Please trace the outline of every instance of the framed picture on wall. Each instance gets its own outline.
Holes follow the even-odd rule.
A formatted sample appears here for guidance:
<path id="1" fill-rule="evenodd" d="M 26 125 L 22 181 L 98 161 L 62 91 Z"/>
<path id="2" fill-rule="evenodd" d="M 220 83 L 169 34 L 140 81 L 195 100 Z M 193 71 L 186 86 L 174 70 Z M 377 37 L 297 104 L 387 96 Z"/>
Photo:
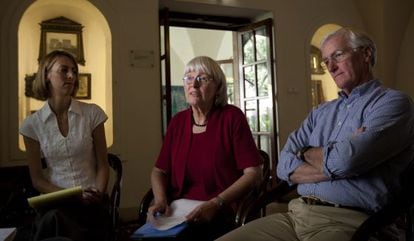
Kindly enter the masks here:
<path id="1" fill-rule="evenodd" d="M 312 80 L 311 92 L 312 98 L 312 107 L 316 107 L 320 104 L 324 102 L 325 102 L 324 94 L 323 90 L 322 81 L 320 80 Z"/>
<path id="2" fill-rule="evenodd" d="M 312 74 L 324 74 L 325 72 L 321 65 L 321 60 L 322 56 L 321 55 L 321 51 L 316 47 L 312 45 L 311 46 L 310 60 L 311 70 Z"/>
<path id="3" fill-rule="evenodd" d="M 40 61 L 43 57 L 49 53 L 54 50 L 64 50 L 72 54 L 75 58 L 78 64 L 85 65 L 82 34 L 82 25 L 64 17 L 60 17 L 52 19 L 41 22 L 41 34 L 39 56 L 38 60 Z"/>
<path id="4" fill-rule="evenodd" d="M 75 96 L 76 99 L 91 99 L 91 74 L 87 73 L 80 73 L 79 76 L 79 87 L 77 92 Z"/>

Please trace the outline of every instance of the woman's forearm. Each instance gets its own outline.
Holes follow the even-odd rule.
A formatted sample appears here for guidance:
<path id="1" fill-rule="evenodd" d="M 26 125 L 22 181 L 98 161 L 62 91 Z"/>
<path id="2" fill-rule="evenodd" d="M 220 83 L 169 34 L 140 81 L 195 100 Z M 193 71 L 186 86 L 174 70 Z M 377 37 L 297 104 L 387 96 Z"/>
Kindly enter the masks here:
<path id="1" fill-rule="evenodd" d="M 26 156 L 28 163 L 32 184 L 35 189 L 41 193 L 48 193 L 60 190 L 63 188 L 58 187 L 50 182 L 44 178 L 42 170 L 40 150 L 40 146 L 39 142 L 28 137 L 24 136 L 24 141 L 26 149 Z"/>
<path id="2" fill-rule="evenodd" d="M 107 154 L 106 139 L 105 135 L 104 124 L 102 123 L 97 126 L 94 130 L 92 134 L 93 135 L 94 147 L 95 155 L 97 163 L 97 169 L 95 183 L 96 188 L 102 193 L 106 193 L 107 189 L 107 186 L 109 178 L 109 167 Z"/>
<path id="3" fill-rule="evenodd" d="M 154 199 L 156 203 L 162 203 L 167 202 L 167 194 L 166 196 L 167 188 L 167 179 L 166 175 L 162 170 L 155 167 L 154 167 L 151 173 L 151 180 L 152 190 L 154 195 Z"/>
<path id="4" fill-rule="evenodd" d="M 256 167 L 251 167 L 247 168 L 244 170 L 244 174 L 236 181 L 230 186 L 218 195 L 227 203 L 229 203 L 239 199 L 244 195 L 246 194 L 261 182 L 262 178 L 262 171 L 260 166 Z"/>

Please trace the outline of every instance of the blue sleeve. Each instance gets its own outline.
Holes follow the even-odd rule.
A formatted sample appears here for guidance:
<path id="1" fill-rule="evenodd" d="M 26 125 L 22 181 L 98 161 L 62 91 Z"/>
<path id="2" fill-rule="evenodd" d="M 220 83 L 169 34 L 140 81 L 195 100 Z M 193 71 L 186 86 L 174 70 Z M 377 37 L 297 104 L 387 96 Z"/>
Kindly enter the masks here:
<path id="1" fill-rule="evenodd" d="M 353 135 L 338 141 L 329 143 L 324 148 L 324 172 L 332 178 L 341 178 L 360 175 L 379 165 L 402 152 L 406 148 L 413 144 L 414 122 L 413 115 L 414 111 L 412 102 L 410 98 L 397 91 L 390 91 L 376 99 L 369 102 L 363 113 L 361 127 L 365 127 L 365 131 L 359 134 Z"/>
<path id="2" fill-rule="evenodd" d="M 299 129 L 296 130 L 290 134 L 286 143 L 284 147 L 281 152 L 279 161 L 277 167 L 277 176 L 281 179 L 290 182 L 289 179 L 290 174 L 304 162 L 296 157 L 296 152 L 300 149 L 304 147 L 309 145 L 309 138 L 311 134 L 313 129 L 312 120 L 315 114 L 313 110 L 304 121 Z"/>

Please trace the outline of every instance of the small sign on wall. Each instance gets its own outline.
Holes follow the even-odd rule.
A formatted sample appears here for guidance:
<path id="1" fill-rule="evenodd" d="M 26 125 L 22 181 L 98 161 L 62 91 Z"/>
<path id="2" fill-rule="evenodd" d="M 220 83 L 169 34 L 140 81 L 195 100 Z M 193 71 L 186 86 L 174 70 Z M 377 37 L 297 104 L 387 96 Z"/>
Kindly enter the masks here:
<path id="1" fill-rule="evenodd" d="M 139 50 L 130 50 L 130 65 L 131 67 L 142 68 L 150 68 L 154 67 L 154 53 L 153 51 Z"/>

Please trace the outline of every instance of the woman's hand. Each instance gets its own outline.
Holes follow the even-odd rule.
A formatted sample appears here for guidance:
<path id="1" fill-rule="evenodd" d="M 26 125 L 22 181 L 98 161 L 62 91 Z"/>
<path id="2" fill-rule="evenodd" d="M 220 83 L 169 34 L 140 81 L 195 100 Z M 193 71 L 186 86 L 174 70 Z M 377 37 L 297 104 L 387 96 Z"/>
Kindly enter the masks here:
<path id="1" fill-rule="evenodd" d="M 217 202 L 212 199 L 198 206 L 193 210 L 186 216 L 187 220 L 187 221 L 197 223 L 203 223 L 211 221 L 216 215 L 221 207 L 220 206 Z"/>
<path id="2" fill-rule="evenodd" d="M 147 212 L 148 217 L 151 216 L 156 216 L 157 214 L 161 214 L 166 216 L 170 216 L 171 215 L 171 211 L 170 207 L 166 201 L 164 202 L 156 202 L 151 206 L 148 209 L 148 214 Z"/>
<path id="3" fill-rule="evenodd" d="M 93 204 L 100 203 L 103 201 L 104 197 L 104 193 L 103 193 L 98 190 L 94 188 L 86 188 L 88 189 L 84 189 L 82 193 L 82 202 L 85 204 Z"/>

